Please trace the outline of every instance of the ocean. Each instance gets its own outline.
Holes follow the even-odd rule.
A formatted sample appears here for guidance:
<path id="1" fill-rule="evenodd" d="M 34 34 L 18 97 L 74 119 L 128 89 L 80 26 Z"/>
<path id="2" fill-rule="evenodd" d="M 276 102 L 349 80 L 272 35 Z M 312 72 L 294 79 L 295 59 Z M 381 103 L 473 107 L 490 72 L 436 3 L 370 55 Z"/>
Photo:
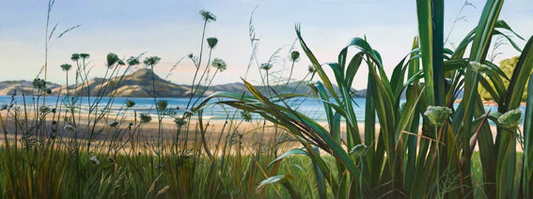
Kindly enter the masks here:
<path id="1" fill-rule="evenodd" d="M 104 109 L 108 104 L 110 108 L 106 109 L 110 115 L 122 113 L 127 117 L 133 117 L 135 112 L 139 115 L 142 113 L 149 114 L 156 118 L 155 102 L 153 98 L 137 98 L 115 97 L 116 98 L 102 97 L 101 99 L 94 97 L 81 97 L 74 99 L 70 99 L 64 96 L 47 96 L 45 101 L 46 105 L 54 107 L 57 105 L 67 105 L 73 101 L 80 106 L 82 111 L 88 111 L 91 107 L 95 106 L 99 111 Z M 326 116 L 323 109 L 322 102 L 313 98 L 305 98 L 301 97 L 288 100 L 285 102 L 292 108 L 314 119 L 318 122 L 327 122 Z M 208 108 L 204 109 L 204 118 L 214 120 L 224 120 L 228 117 L 232 117 L 241 118 L 240 111 L 228 106 L 224 106 L 214 103 L 221 99 L 212 99 Z M 178 115 L 182 115 L 187 109 L 187 105 L 189 102 L 189 98 L 157 98 L 157 100 L 166 100 L 168 103 L 168 109 L 172 110 Z M 354 98 L 354 111 L 359 123 L 365 122 L 365 114 L 364 110 L 366 103 L 366 98 Z M 43 98 L 37 99 L 30 96 L 25 99 L 27 105 L 36 104 L 42 104 Z M 0 96 L 0 106 L 4 104 L 10 104 L 12 100 L 12 96 Z M 19 107 L 23 105 L 23 96 L 15 96 L 14 100 Z M 125 102 L 129 99 L 136 103 L 134 107 L 126 110 Z M 484 107 L 486 111 L 496 112 L 498 107 L 492 105 L 488 105 Z M 257 114 L 252 114 L 253 120 L 261 117 Z M 198 104 L 205 98 L 200 98 L 196 104 Z M 192 98 L 191 105 L 197 100 Z M 525 112 L 525 106 L 520 108 Z M 94 102 L 99 99 L 99 103 Z M 456 102 L 455 107 L 459 106 Z"/>

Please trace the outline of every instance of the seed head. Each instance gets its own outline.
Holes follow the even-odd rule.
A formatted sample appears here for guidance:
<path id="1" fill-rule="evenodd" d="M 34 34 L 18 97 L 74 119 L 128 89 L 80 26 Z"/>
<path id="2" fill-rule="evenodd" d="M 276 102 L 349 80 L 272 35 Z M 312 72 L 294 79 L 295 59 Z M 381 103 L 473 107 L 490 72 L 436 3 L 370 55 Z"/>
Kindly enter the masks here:
<path id="1" fill-rule="evenodd" d="M 157 64 L 161 59 L 162 58 L 155 56 L 151 56 L 153 57 L 147 57 L 144 61 L 143 63 L 146 65 L 151 66 L 153 66 Z"/>
<path id="2" fill-rule="evenodd" d="M 187 120 L 186 122 L 185 119 L 181 118 L 175 118 L 174 122 L 175 122 L 178 127 L 185 126 L 183 125 L 187 124 Z"/>
<path id="3" fill-rule="evenodd" d="M 476 72 L 481 72 L 485 71 L 489 69 L 488 66 L 485 65 L 475 61 L 470 61 L 469 63 L 473 71 L 474 70 Z"/>
<path id="4" fill-rule="evenodd" d="M 216 16 L 210 12 L 206 10 L 202 10 L 198 13 L 200 13 L 204 19 L 204 21 L 209 22 L 216 21 Z"/>
<path id="5" fill-rule="evenodd" d="M 44 105 L 40 107 L 39 110 L 41 114 L 45 114 L 49 112 L 50 112 L 50 108 L 47 106 Z"/>
<path id="6" fill-rule="evenodd" d="M 65 72 L 70 70 L 72 66 L 71 64 L 63 64 L 59 67 L 61 67 L 64 72 L 65 70 Z"/>
<path id="7" fill-rule="evenodd" d="M 95 157 L 97 156 L 92 156 L 90 159 L 91 162 L 97 165 L 101 164 L 100 163 L 100 161 Z"/>
<path id="8" fill-rule="evenodd" d="M 168 106 L 168 102 L 165 100 L 159 100 L 156 105 L 157 105 L 157 109 L 160 111 L 164 111 L 167 107 Z"/>
<path id="9" fill-rule="evenodd" d="M 46 89 L 46 81 L 45 83 L 44 79 L 36 78 L 32 81 L 34 82 L 32 83 L 34 88 L 42 90 Z"/>
<path id="10" fill-rule="evenodd" d="M 108 124 L 108 126 L 112 128 L 117 127 L 119 123 L 118 121 L 114 121 Z"/>
<path id="11" fill-rule="evenodd" d="M 250 112 L 248 111 L 241 111 L 241 117 L 245 120 L 243 121 L 250 122 L 252 120 L 252 116 Z"/>
<path id="12" fill-rule="evenodd" d="M 209 37 L 211 38 L 207 38 L 207 42 L 210 48 L 212 49 L 217 45 L 218 41 L 218 39 L 214 37 Z"/>
<path id="13" fill-rule="evenodd" d="M 140 63 L 139 59 L 136 57 L 131 56 L 128 60 L 127 58 L 127 61 L 128 65 L 132 66 L 137 65 Z"/>
<path id="14" fill-rule="evenodd" d="M 292 51 L 291 54 L 291 59 L 294 63 L 295 62 L 299 59 L 300 55 L 300 54 L 299 52 L 295 50 L 296 51 Z"/>
<path id="15" fill-rule="evenodd" d="M 79 60 L 80 56 L 80 54 L 76 53 L 75 53 L 71 55 L 71 60 L 75 62 Z"/>
<path id="16" fill-rule="evenodd" d="M 505 113 L 498 118 L 498 122 L 504 126 L 509 128 L 513 128 L 518 126 L 521 122 L 522 111 L 520 108 L 516 108 L 518 109 L 511 110 Z"/>
<path id="17" fill-rule="evenodd" d="M 106 56 L 107 62 L 107 67 L 111 67 L 120 60 L 118 57 L 115 53 L 108 53 L 107 58 Z"/>
<path id="18" fill-rule="evenodd" d="M 424 113 L 424 115 L 428 117 L 428 118 L 433 125 L 438 126 L 442 125 L 448 118 L 448 117 L 452 112 L 452 110 L 450 108 L 442 106 L 428 106 L 427 110 Z"/>
<path id="19" fill-rule="evenodd" d="M 80 58 L 84 59 L 84 60 L 89 58 L 90 56 L 90 54 L 85 53 L 81 53 L 79 54 Z"/>
<path id="20" fill-rule="evenodd" d="M 315 73 L 316 72 L 316 68 L 312 65 L 309 65 L 308 68 L 308 72 L 311 73 Z"/>
<path id="21" fill-rule="evenodd" d="M 274 66 L 270 63 L 263 63 L 262 65 L 261 63 L 260 69 L 268 71 L 269 70 Z"/>
<path id="22" fill-rule="evenodd" d="M 134 106 L 135 106 L 136 103 L 132 100 L 131 99 L 127 99 L 129 100 L 125 100 L 127 101 L 125 102 L 127 107 L 130 108 Z"/>
<path id="23" fill-rule="evenodd" d="M 150 115 L 142 113 L 140 116 L 141 123 L 149 123 L 152 119 L 152 117 Z"/>
<path id="24" fill-rule="evenodd" d="M 227 67 L 226 62 L 221 59 L 217 58 L 215 58 L 212 62 L 212 66 L 216 68 L 222 72 L 223 71 L 227 69 Z"/>

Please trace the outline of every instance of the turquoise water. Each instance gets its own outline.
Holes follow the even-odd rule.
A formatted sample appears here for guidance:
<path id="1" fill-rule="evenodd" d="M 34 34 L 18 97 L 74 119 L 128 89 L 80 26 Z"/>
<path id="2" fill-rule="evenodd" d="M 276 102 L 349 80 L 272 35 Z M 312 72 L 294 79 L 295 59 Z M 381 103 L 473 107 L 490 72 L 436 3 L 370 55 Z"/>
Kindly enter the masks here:
<path id="1" fill-rule="evenodd" d="M 146 113 L 155 116 L 156 113 L 153 98 L 133 98 L 119 97 L 113 98 L 103 97 L 96 107 L 102 111 L 108 103 L 110 108 L 106 109 L 111 114 L 125 113 L 126 116 L 134 117 L 134 110 L 137 114 Z M 312 98 L 295 98 L 285 102 L 292 108 L 320 122 L 326 122 L 326 117 L 323 110 L 322 102 Z M 46 96 L 46 104 L 49 106 L 64 105 L 74 102 L 81 105 L 82 111 L 88 111 L 92 104 L 95 104 L 96 97 L 83 97 L 72 99 L 66 97 Z M 204 117 L 212 119 L 225 119 L 228 114 L 232 117 L 236 110 L 228 106 L 212 105 L 204 110 Z M 190 98 L 158 98 L 158 100 L 164 100 L 168 101 L 168 107 L 174 111 L 179 115 L 183 114 L 187 107 Z M 364 122 L 365 118 L 364 108 L 366 103 L 365 98 L 356 98 L 354 101 L 354 109 L 358 122 Z M 124 112 L 125 108 L 124 104 L 128 98 L 132 100 L 137 104 L 134 107 Z M 26 104 L 42 104 L 42 98 L 36 99 L 30 97 L 26 97 Z M 6 104 L 10 104 L 12 100 L 12 96 L 0 96 L 0 105 Z M 14 101 L 19 106 L 23 106 L 23 100 L 22 96 L 15 96 Z M 485 106 L 486 111 L 492 109 L 492 113 L 497 111 L 497 106 Z M 257 114 L 252 115 L 255 119 L 261 117 Z M 237 113 L 236 115 L 238 119 L 241 115 Z M 216 98 L 210 102 L 217 102 Z M 521 107 L 524 111 L 526 107 Z M 195 100 L 194 98 L 191 105 Z"/>

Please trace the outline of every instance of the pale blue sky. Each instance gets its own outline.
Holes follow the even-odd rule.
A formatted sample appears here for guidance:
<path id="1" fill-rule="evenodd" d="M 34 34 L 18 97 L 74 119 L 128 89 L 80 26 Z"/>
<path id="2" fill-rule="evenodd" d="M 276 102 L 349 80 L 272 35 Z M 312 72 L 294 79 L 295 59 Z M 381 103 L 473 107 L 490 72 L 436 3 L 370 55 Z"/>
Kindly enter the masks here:
<path id="1" fill-rule="evenodd" d="M 228 70 L 220 74 L 214 82 L 216 84 L 240 81 L 239 77 L 244 76 L 251 50 L 248 34 L 248 24 L 252 10 L 258 6 L 253 20 L 257 35 L 260 39 L 258 58 L 259 63 L 265 62 L 276 49 L 283 47 L 279 58 L 285 59 L 288 55 L 288 51 L 295 38 L 294 25 L 301 22 L 304 37 L 321 62 L 335 61 L 339 51 L 351 38 L 366 36 L 371 45 L 382 54 L 386 68 L 389 72 L 409 50 L 413 38 L 417 33 L 415 0 L 275 0 L 265 1 L 249 0 L 197 1 L 153 0 L 57 0 L 51 16 L 51 27 L 59 22 L 58 32 L 75 25 L 81 24 L 80 28 L 74 30 L 52 44 L 49 54 L 49 80 L 58 83 L 64 83 L 64 75 L 59 66 L 64 63 L 71 63 L 70 54 L 77 52 L 85 52 L 91 54 L 93 70 L 92 76 L 101 76 L 105 64 L 105 55 L 111 51 L 122 57 L 127 57 L 147 51 L 148 56 L 156 55 L 163 58 L 155 71 L 160 75 L 166 76 L 171 66 L 182 57 L 192 52 L 198 54 L 203 22 L 198 12 L 204 8 L 217 15 L 217 21 L 208 25 L 206 36 L 217 36 L 219 43 L 212 56 L 224 59 L 228 64 Z M 44 44 L 47 0 L 1 0 L 0 15 L 0 81 L 24 79 L 31 80 L 36 76 L 44 61 Z M 513 29 L 527 39 L 533 34 L 533 2 L 529 0 L 508 0 L 504 5 L 500 18 L 506 20 Z M 450 43 L 458 43 L 477 23 L 485 1 L 481 0 L 470 0 L 476 7 L 466 7 L 461 15 L 467 19 L 458 22 L 450 37 Z M 169 78 L 173 83 L 190 84 L 193 67 L 189 61 L 183 61 Z M 445 29 L 447 34 L 465 1 L 459 0 L 447 0 L 445 10 Z M 296 79 L 303 77 L 307 70 L 308 61 L 306 57 L 302 57 L 295 70 Z M 518 55 L 509 45 L 498 49 L 504 54 L 495 59 L 497 61 L 507 57 Z M 353 86 L 357 88 L 364 88 L 366 84 L 366 70 L 362 70 Z M 248 78 L 258 80 L 257 70 L 254 69 Z M 274 65 L 274 71 L 283 68 L 283 60 Z M 525 41 L 516 40 L 519 46 L 525 46 Z M 290 66 L 286 62 L 285 69 Z"/>

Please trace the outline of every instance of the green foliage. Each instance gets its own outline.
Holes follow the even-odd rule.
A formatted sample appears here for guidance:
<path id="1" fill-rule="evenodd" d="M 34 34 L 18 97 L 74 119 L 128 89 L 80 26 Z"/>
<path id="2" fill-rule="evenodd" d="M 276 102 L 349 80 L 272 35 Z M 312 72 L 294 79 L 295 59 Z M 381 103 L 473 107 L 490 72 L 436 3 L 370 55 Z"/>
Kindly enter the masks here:
<path id="1" fill-rule="evenodd" d="M 514 69 L 515 69 L 518 62 L 519 58 L 518 56 L 500 61 L 500 63 L 499 67 L 504 74 L 508 77 L 512 76 Z M 484 88 L 486 87 L 479 86 L 478 91 L 480 95 L 483 100 L 494 100 L 493 95 L 491 92 L 496 89 L 493 82 L 492 81 L 488 81 L 488 85 L 490 85 L 489 89 Z M 528 95 L 527 86 L 524 88 L 526 89 L 523 94 L 521 98 L 521 101 L 526 101 Z M 504 78 L 501 83 L 502 83 L 504 87 L 508 87 L 509 85 L 509 80 Z M 484 75 L 485 78 L 488 78 L 488 75 Z"/>
<path id="2" fill-rule="evenodd" d="M 429 196 L 440 198 L 453 198 L 472 197 L 472 193 L 481 194 L 489 198 L 515 198 L 523 194 L 530 194 L 527 187 L 532 175 L 520 175 L 522 168 L 518 162 L 524 161 L 528 172 L 532 163 L 517 154 L 516 145 L 523 142 L 523 135 L 519 129 L 521 110 L 517 109 L 523 96 L 529 76 L 533 70 L 533 37 L 528 41 L 512 74 L 508 74 L 485 59 L 494 35 L 502 35 L 514 43 L 502 30 L 517 34 L 503 21 L 497 20 L 504 1 L 494 0 L 486 3 L 477 27 L 467 35 L 455 51 L 444 49 L 442 43 L 444 6 L 442 2 L 430 1 L 417 1 L 419 37 L 414 40 L 412 50 L 395 68 L 390 78 L 384 71 L 380 54 L 363 38 L 354 38 L 340 51 L 337 62 L 322 64 L 304 41 L 299 25 L 295 29 L 303 50 L 315 69 L 320 81 L 313 85 L 316 98 L 323 103 L 324 112 L 327 117 L 328 129 L 286 105 L 283 96 L 270 97 L 245 81 L 251 96 L 239 97 L 225 93 L 216 93 L 205 100 L 204 104 L 213 98 L 222 97 L 231 99 L 219 103 L 228 105 L 247 111 L 258 113 L 266 119 L 285 128 L 299 140 L 303 148 L 291 150 L 277 159 L 293 154 L 304 154 L 311 159 L 319 198 L 393 198 L 399 196 L 410 198 L 421 198 Z M 359 124 L 355 115 L 350 88 L 360 66 L 368 66 L 367 100 L 365 111 L 364 133 L 360 133 Z M 498 103 L 498 113 L 491 115 L 484 110 L 478 89 L 480 83 Z M 474 165 L 471 159 L 477 144 L 483 175 L 473 175 Z M 326 163 L 326 159 L 313 150 L 312 146 L 316 146 L 335 159 L 335 163 Z M 280 181 L 287 176 L 274 174 L 262 184 L 269 184 Z M 464 96 L 458 107 L 453 106 L 458 92 L 464 92 Z M 424 117 L 423 123 L 419 127 L 419 119 L 425 110 L 428 117 Z M 497 126 L 494 130 L 488 123 L 488 118 L 496 122 Z M 400 104 L 400 97 L 406 91 L 406 103 Z M 348 51 L 352 46 L 357 50 L 348 57 Z M 465 56 L 465 50 L 470 45 L 470 56 Z M 326 74 L 325 69 L 333 71 L 333 77 Z M 346 131 L 340 131 L 341 122 L 346 126 Z M 333 88 L 334 83 L 339 86 L 339 94 Z M 526 122 L 527 128 L 526 134 L 530 133 L 530 123 Z M 260 69 L 271 69 L 266 63 Z M 526 112 L 526 121 L 533 120 Z M 530 137 L 526 135 L 526 142 L 530 142 Z M 380 126 L 378 130 L 375 125 L 377 121 Z M 439 107 L 440 112 L 436 110 L 435 105 Z M 475 188 L 478 182 L 484 182 Z M 361 146 L 368 146 L 364 151 Z M 493 115 L 501 115 L 499 119 Z M 496 138 L 491 137 L 496 132 Z"/>

